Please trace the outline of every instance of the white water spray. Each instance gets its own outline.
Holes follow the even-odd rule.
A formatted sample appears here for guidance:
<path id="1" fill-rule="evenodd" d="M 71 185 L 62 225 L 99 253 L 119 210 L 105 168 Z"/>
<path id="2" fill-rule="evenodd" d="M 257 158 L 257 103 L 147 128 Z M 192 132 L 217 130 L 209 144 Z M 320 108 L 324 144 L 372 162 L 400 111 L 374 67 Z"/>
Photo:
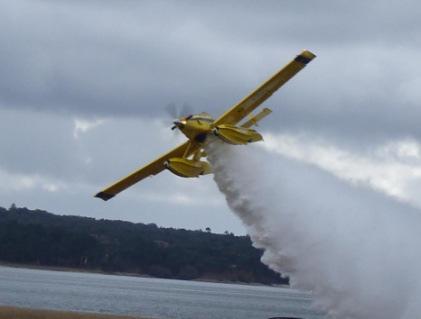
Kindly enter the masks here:
<path id="1" fill-rule="evenodd" d="M 292 287 L 312 291 L 314 298 L 314 306 L 327 314 L 330 318 L 347 319 L 413 319 L 421 317 L 421 281 L 418 274 L 421 269 L 421 212 L 368 188 L 352 186 L 315 167 L 303 164 L 281 157 L 268 154 L 263 150 L 252 146 L 244 147 L 234 147 L 215 141 L 208 146 L 208 157 L 214 169 L 214 178 L 220 190 L 225 196 L 229 206 L 243 221 L 255 246 L 264 249 L 262 261 L 274 270 L 290 277 Z"/>

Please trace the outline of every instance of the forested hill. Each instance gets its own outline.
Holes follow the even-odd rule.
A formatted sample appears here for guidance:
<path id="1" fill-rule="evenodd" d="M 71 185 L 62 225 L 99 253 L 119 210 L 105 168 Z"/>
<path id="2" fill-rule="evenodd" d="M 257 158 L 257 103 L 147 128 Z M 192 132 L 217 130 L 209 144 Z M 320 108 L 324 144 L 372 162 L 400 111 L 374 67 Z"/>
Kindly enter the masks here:
<path id="1" fill-rule="evenodd" d="M 209 232 L 157 227 L 155 224 L 146 224 L 72 216 L 60 216 L 43 211 L 18 208 L 13 205 L 10 209 L 0 208 L 0 262 L 25 264 L 29 265 L 61 267 L 110 272 L 132 273 L 166 278 L 195 279 L 241 282 L 255 282 L 269 284 L 287 283 L 279 275 L 273 272 L 260 262 L 262 252 L 252 247 L 249 237 L 230 234 L 214 234 Z"/>

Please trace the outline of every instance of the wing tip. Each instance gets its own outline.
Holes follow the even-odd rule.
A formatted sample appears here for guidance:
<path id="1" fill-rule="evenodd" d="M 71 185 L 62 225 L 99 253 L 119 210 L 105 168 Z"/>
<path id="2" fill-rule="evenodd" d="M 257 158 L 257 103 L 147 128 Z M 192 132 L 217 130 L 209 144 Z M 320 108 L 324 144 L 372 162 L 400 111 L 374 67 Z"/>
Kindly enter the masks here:
<path id="1" fill-rule="evenodd" d="M 312 61 L 316 56 L 315 54 L 310 51 L 306 50 L 303 50 L 294 60 L 301 63 L 305 65 Z"/>
<path id="2" fill-rule="evenodd" d="M 102 192 L 102 191 L 98 193 L 94 196 L 97 198 L 99 198 L 105 201 L 106 201 L 114 197 L 116 195 L 112 194 L 111 194 L 104 192 Z"/>

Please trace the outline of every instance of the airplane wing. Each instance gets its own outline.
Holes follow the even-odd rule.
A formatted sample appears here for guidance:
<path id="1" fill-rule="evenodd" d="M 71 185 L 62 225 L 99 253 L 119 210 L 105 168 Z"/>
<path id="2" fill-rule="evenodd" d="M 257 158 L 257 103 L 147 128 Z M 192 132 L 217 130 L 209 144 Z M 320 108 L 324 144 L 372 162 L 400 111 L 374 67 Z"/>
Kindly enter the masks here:
<path id="1" fill-rule="evenodd" d="M 141 168 L 135 171 L 126 177 L 118 181 L 96 194 L 95 197 L 101 198 L 105 201 L 109 200 L 117 194 L 126 189 L 145 178 L 149 176 L 158 174 L 165 169 L 164 163 L 169 159 L 175 157 L 182 157 L 189 146 L 188 154 L 189 155 L 194 152 L 197 148 L 194 144 L 190 147 L 190 141 L 188 141 L 183 144 L 177 147 L 148 164 Z"/>
<path id="2" fill-rule="evenodd" d="M 277 90 L 301 70 L 312 60 L 316 57 L 311 51 L 304 50 L 294 59 L 249 95 L 231 108 L 215 121 L 215 125 L 224 124 L 236 124 L 244 118 L 254 110 L 273 94 Z"/>

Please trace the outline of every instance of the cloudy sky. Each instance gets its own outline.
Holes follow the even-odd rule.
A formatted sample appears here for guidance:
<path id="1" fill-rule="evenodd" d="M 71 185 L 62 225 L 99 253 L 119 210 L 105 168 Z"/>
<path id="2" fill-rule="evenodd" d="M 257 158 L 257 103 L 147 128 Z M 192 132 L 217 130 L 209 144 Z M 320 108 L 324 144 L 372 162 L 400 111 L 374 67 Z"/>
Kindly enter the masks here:
<path id="1" fill-rule="evenodd" d="M 317 53 L 317 58 L 266 103 L 275 112 L 259 126 L 266 139 L 255 150 L 284 155 L 316 165 L 348 182 L 366 185 L 421 208 L 421 106 L 421 63 L 419 57 L 421 46 L 421 23 L 417 1 L 170 1 L 110 1 L 0 0 L 0 205 L 7 207 L 11 204 L 48 210 L 55 213 L 118 219 L 192 229 L 210 227 L 216 232 L 231 231 L 242 234 L 244 228 L 229 210 L 210 176 L 189 180 L 179 178 L 167 172 L 147 180 L 108 202 L 93 199 L 93 195 L 104 186 L 128 173 L 184 139 L 170 131 L 171 118 L 164 110 L 169 103 L 190 104 L 195 112 L 206 111 L 216 117 L 305 48 Z"/>

